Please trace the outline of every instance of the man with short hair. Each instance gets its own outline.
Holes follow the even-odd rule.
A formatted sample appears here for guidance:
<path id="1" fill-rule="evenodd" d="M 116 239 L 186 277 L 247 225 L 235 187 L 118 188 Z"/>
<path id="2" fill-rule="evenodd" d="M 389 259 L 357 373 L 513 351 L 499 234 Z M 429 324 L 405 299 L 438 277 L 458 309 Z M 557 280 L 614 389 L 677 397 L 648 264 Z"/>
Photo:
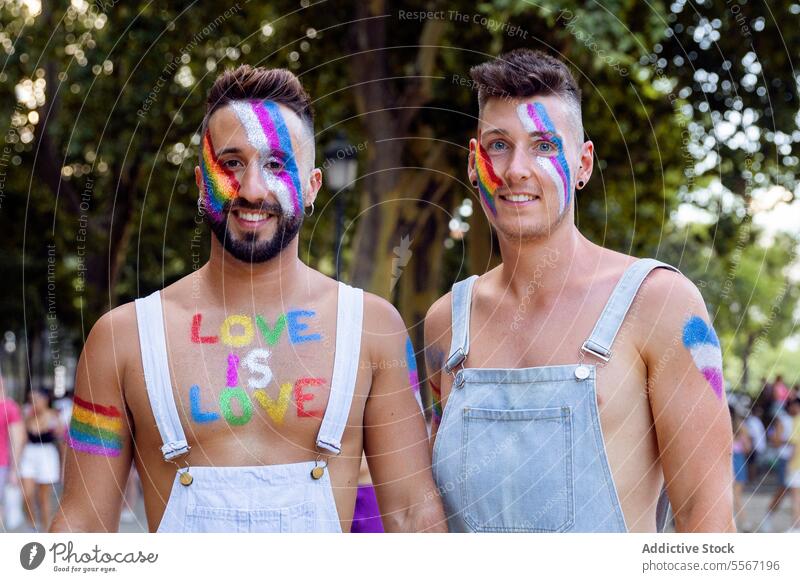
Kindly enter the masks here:
<path id="1" fill-rule="evenodd" d="M 694 285 L 668 265 L 651 260 L 641 260 L 600 247 L 583 237 L 575 225 L 575 195 L 591 178 L 595 145 L 583 137 L 579 87 L 563 62 L 537 51 L 516 50 L 473 68 L 470 74 L 478 91 L 479 117 L 476 137 L 469 144 L 468 175 L 487 218 L 497 234 L 503 264 L 485 274 L 463 280 L 430 308 L 425 323 L 426 361 L 441 418 L 434 418 L 434 474 L 452 531 L 516 532 L 605 531 L 653 532 L 663 528 L 663 486 L 673 507 L 677 531 L 733 531 L 730 420 L 724 396 L 721 350 L 702 298 Z"/>
<path id="2" fill-rule="evenodd" d="M 407 334 L 400 315 L 388 302 L 328 278 L 299 261 L 297 235 L 321 185 L 321 171 L 314 167 L 314 131 L 310 99 L 295 76 L 287 70 L 244 67 L 222 74 L 211 89 L 202 128 L 201 159 L 195 173 L 202 212 L 212 231 L 210 259 L 201 269 L 148 297 L 115 309 L 97 321 L 88 339 L 79 363 L 63 504 L 51 531 L 116 531 L 122 498 L 132 459 L 140 475 L 150 532 L 349 532 L 362 453 L 366 452 L 386 531 L 442 531 L 444 515 L 432 481 L 425 423 L 410 386 L 409 366 L 379 365 L 406 359 Z"/>

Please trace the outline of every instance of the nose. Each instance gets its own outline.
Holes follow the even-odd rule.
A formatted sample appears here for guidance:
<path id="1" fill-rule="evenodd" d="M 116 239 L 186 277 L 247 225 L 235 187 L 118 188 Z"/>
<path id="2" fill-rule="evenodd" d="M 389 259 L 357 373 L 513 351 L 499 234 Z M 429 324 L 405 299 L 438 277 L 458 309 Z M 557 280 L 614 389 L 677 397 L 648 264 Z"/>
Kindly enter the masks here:
<path id="1" fill-rule="evenodd" d="M 265 170 L 261 167 L 261 162 L 258 158 L 249 160 L 239 177 L 239 182 L 240 186 L 238 196 L 253 204 L 261 204 L 264 200 L 268 200 L 275 197 L 270 195 L 270 190 L 268 186 L 265 174 Z"/>
<path id="2" fill-rule="evenodd" d="M 514 148 L 511 158 L 505 172 L 506 184 L 511 185 L 530 179 L 532 173 L 531 166 L 532 161 L 526 153 L 524 148 Z"/>

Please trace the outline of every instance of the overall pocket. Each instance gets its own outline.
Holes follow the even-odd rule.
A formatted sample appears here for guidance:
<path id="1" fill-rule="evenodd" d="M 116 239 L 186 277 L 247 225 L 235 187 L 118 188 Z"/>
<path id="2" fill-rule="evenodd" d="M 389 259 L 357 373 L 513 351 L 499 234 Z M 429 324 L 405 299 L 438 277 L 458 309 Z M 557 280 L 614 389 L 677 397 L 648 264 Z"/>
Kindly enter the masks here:
<path id="1" fill-rule="evenodd" d="M 314 502 L 306 502 L 287 507 L 250 510 L 243 509 L 201 506 L 195 505 L 188 508 L 186 519 L 186 531 L 200 533 L 302 533 L 315 531 L 316 519 L 316 508 Z"/>
<path id="2" fill-rule="evenodd" d="M 467 408 L 463 410 L 462 454 L 460 474 L 464 520 L 474 532 L 556 532 L 568 530 L 574 522 L 573 464 L 572 445 L 572 415 L 569 407 L 538 409 L 506 410 Z"/>

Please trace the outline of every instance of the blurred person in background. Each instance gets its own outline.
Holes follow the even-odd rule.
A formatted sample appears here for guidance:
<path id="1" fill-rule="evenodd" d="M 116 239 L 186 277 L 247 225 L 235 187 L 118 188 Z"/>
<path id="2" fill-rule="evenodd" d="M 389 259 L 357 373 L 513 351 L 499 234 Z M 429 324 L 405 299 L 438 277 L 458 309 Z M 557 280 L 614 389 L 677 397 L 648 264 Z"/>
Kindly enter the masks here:
<path id="1" fill-rule="evenodd" d="M 791 490 L 792 510 L 792 525 L 789 531 L 792 533 L 800 533 L 800 397 L 796 397 L 790 400 L 789 412 L 793 420 L 793 427 L 792 432 L 788 440 L 792 448 L 792 456 L 788 468 L 787 487 Z"/>
<path id="2" fill-rule="evenodd" d="M 777 375 L 772 390 L 773 410 L 776 414 L 785 408 L 786 403 L 789 398 L 790 392 L 789 388 L 783 380 L 782 375 Z"/>
<path id="3" fill-rule="evenodd" d="M 752 408 L 745 421 L 748 432 L 752 440 L 752 449 L 747 458 L 748 474 L 749 481 L 757 487 L 760 472 L 758 463 L 760 462 L 767 446 L 766 431 L 762 420 L 764 412 L 758 405 Z"/>
<path id="4" fill-rule="evenodd" d="M 773 516 L 778 509 L 787 491 L 787 468 L 788 462 L 792 457 L 792 450 L 789 439 L 793 431 L 793 418 L 786 409 L 780 409 L 776 413 L 767 428 L 768 441 L 773 453 L 773 459 L 772 468 L 775 473 L 777 481 L 777 488 L 770 502 L 768 510 L 758 531 L 766 533 L 773 531 Z M 792 406 L 792 410 L 797 413 L 796 407 Z"/>
<path id="5" fill-rule="evenodd" d="M 51 506 L 52 487 L 61 481 L 61 465 L 57 443 L 62 436 L 64 430 L 58 411 L 52 408 L 49 394 L 43 390 L 31 390 L 29 397 L 29 403 L 25 410 L 24 424 L 27 435 L 27 442 L 24 447 L 19 468 L 19 474 L 21 478 L 25 509 L 32 528 L 36 531 L 46 531 L 52 515 Z M 36 508 L 38 504 L 38 522 L 36 518 Z"/>
<path id="6" fill-rule="evenodd" d="M 0 373 L 0 522 L 2 522 L 5 508 L 5 493 L 7 484 L 13 484 L 17 482 L 17 473 L 16 468 L 20 458 L 25 441 L 25 432 L 19 407 L 14 400 L 6 395 L 1 370 Z M 5 530 L 5 525 L 0 529 Z"/>
<path id="7" fill-rule="evenodd" d="M 734 479 L 733 487 L 734 497 L 734 517 L 738 524 L 741 519 L 740 514 L 742 507 L 742 494 L 744 486 L 747 482 L 747 457 L 753 448 L 752 441 L 746 425 L 741 415 L 737 413 L 732 406 L 730 409 L 733 431 L 732 456 Z"/>

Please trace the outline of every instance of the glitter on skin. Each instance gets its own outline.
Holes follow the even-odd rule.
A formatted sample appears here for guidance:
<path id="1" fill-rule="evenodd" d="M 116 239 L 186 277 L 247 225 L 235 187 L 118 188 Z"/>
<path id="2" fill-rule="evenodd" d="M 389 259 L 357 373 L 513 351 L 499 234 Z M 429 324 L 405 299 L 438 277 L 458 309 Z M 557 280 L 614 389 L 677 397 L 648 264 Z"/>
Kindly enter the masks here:
<path id="1" fill-rule="evenodd" d="M 482 199 L 493 215 L 496 215 L 496 210 L 494 196 L 495 191 L 503 185 L 502 180 L 495 174 L 492 162 L 486 151 L 478 141 L 475 163 L 479 189 Z"/>
<path id="2" fill-rule="evenodd" d="M 517 114 L 527 133 L 534 133 L 538 132 L 550 134 L 550 139 L 557 148 L 559 155 L 551 157 L 541 157 L 537 159 L 538 164 L 543 168 L 559 190 L 563 190 L 563 198 L 559 198 L 559 215 L 569 206 L 570 198 L 571 182 L 570 171 L 564 153 L 563 141 L 558 135 L 555 127 L 547 113 L 546 108 L 540 103 L 523 103 L 517 107 Z"/>
<path id="3" fill-rule="evenodd" d="M 683 344 L 688 349 L 697 368 L 703 375 L 713 390 L 718 399 L 723 398 L 724 384 L 722 372 L 722 359 L 719 341 L 714 329 L 698 316 L 692 316 L 686 322 L 683 329 Z"/>
<path id="4" fill-rule="evenodd" d="M 291 217 L 301 212 L 303 207 L 302 190 L 291 137 L 278 105 L 271 101 L 235 101 L 230 104 L 246 131 L 250 143 L 259 154 L 259 159 L 262 176 L 267 186 L 274 194 L 284 212 Z M 277 152 L 286 157 L 281 170 L 277 172 L 271 171 L 266 167 L 269 160 Z"/>
<path id="5" fill-rule="evenodd" d="M 239 184 L 233 173 L 219 163 L 208 129 L 203 137 L 202 156 L 200 167 L 203 180 L 203 195 L 204 209 L 218 221 L 223 219 L 225 206 L 238 195 Z"/>

